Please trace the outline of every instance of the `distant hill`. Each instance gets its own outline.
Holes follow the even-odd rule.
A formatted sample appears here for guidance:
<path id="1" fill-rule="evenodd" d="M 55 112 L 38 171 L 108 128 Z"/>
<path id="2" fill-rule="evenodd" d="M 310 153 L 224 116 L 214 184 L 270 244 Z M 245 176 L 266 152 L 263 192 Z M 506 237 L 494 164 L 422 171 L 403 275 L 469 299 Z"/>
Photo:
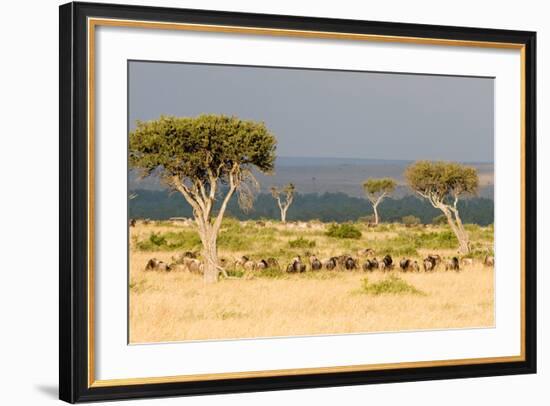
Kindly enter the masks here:
<path id="1" fill-rule="evenodd" d="M 281 186 L 291 182 L 295 184 L 298 192 L 304 194 L 344 193 L 352 197 L 363 197 L 362 182 L 369 177 L 393 177 L 399 182 L 394 198 L 399 198 L 412 194 L 406 186 L 403 177 L 404 170 L 413 161 L 345 158 L 279 157 L 276 162 L 274 175 L 256 174 L 260 183 L 262 192 L 267 193 L 272 186 Z M 494 192 L 493 163 L 466 163 L 477 168 L 480 179 L 480 191 L 479 196 L 492 199 Z M 131 191 L 138 189 L 147 190 L 165 190 L 164 186 L 159 182 L 158 178 L 139 179 L 135 171 L 131 171 L 129 178 L 129 187 Z"/>
<path id="2" fill-rule="evenodd" d="M 343 193 L 328 193 L 318 194 L 310 193 L 297 195 L 288 213 L 288 220 L 309 220 L 316 219 L 326 222 L 335 221 L 339 222 L 354 221 L 361 217 L 371 215 L 372 211 L 371 205 L 366 199 L 350 196 Z M 179 193 L 171 193 L 165 190 L 133 190 L 137 197 L 129 201 L 129 218 L 167 219 L 171 217 L 192 217 L 191 208 Z M 383 201 L 379 207 L 379 211 L 384 221 L 400 221 L 404 215 L 413 215 L 419 217 L 423 223 L 429 223 L 442 212 L 432 207 L 429 203 L 414 196 L 411 195 L 396 199 L 389 198 Z M 458 203 L 462 219 L 466 223 L 475 223 L 481 225 L 491 224 L 494 220 L 494 207 L 493 200 L 485 198 L 472 198 Z M 228 207 L 228 214 L 239 219 L 260 219 L 264 218 L 279 219 L 279 211 L 271 194 L 261 193 L 256 198 L 253 210 L 244 214 L 238 206 L 234 197 Z"/>

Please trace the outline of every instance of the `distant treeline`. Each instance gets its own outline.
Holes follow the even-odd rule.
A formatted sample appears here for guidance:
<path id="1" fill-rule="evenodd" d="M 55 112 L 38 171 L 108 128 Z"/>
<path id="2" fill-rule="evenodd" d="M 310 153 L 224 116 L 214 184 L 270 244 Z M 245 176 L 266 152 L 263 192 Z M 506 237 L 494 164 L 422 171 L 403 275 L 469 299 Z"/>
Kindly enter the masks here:
<path id="1" fill-rule="evenodd" d="M 297 194 L 288 212 L 287 221 L 298 220 L 306 221 L 316 219 L 326 222 L 336 222 L 355 221 L 363 217 L 372 215 L 373 211 L 369 202 L 365 199 L 357 198 L 341 193 L 333 193 L 315 194 Z M 167 219 L 171 217 L 192 217 L 192 209 L 179 193 L 171 193 L 167 191 L 134 190 L 136 197 L 129 201 L 129 218 Z M 423 224 L 431 223 L 434 218 L 441 215 L 441 211 L 434 208 L 426 201 L 413 196 L 406 196 L 399 199 L 388 198 L 380 204 L 379 211 L 383 222 L 401 221 L 402 217 L 410 215 L 418 217 Z M 228 207 L 227 214 L 239 219 L 280 219 L 280 213 L 275 201 L 271 195 L 263 193 L 257 196 L 252 210 L 246 214 L 239 208 L 236 199 L 232 199 Z M 494 201 L 486 198 L 472 198 L 459 202 L 459 209 L 463 223 L 473 223 L 481 225 L 487 225 L 494 222 Z"/>

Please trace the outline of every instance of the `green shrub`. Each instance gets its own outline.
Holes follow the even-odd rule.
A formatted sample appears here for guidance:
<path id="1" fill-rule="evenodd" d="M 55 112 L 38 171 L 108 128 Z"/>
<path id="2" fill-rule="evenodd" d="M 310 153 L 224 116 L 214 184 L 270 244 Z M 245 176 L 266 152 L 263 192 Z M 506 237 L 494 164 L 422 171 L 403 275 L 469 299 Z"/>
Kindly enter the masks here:
<path id="1" fill-rule="evenodd" d="M 358 239 L 362 236 L 361 232 L 358 228 L 351 224 L 347 223 L 343 224 L 332 224 L 329 228 L 326 233 L 327 236 L 336 238 L 347 239 Z"/>
<path id="2" fill-rule="evenodd" d="M 228 277 L 237 278 L 241 278 L 243 277 L 245 273 L 244 270 L 238 269 L 229 269 L 227 270 L 226 270 Z"/>
<path id="3" fill-rule="evenodd" d="M 162 251 L 185 250 L 193 250 L 201 246 L 201 242 L 199 236 L 195 231 L 179 231 L 181 232 L 151 233 L 146 240 L 136 241 L 136 249 L 143 251 Z"/>
<path id="4" fill-rule="evenodd" d="M 362 288 L 360 292 L 373 295 L 392 294 L 406 294 L 425 295 L 425 293 L 395 275 L 390 275 L 388 278 L 374 283 L 369 283 L 368 278 L 364 278 L 362 281 Z"/>
<path id="5" fill-rule="evenodd" d="M 299 238 L 292 240 L 289 241 L 288 244 L 290 248 L 312 248 L 316 246 L 316 242 L 313 240 L 309 240 L 302 237 L 299 237 Z"/>
<path id="6" fill-rule="evenodd" d="M 486 256 L 494 256 L 494 249 L 492 248 L 484 248 L 479 245 L 475 245 L 477 246 L 473 246 L 469 254 L 464 255 L 464 258 L 472 258 L 479 259 L 483 260 Z"/>
<path id="7" fill-rule="evenodd" d="M 432 219 L 432 224 L 437 225 L 444 225 L 448 223 L 447 219 L 445 215 L 442 214 L 437 216 Z"/>
<path id="8" fill-rule="evenodd" d="M 385 224 L 379 224 L 375 226 L 377 227 L 372 228 L 373 231 L 378 232 L 387 232 L 392 230 L 389 225 Z"/>
<path id="9" fill-rule="evenodd" d="M 421 223 L 421 222 L 420 218 L 417 217 L 412 215 L 409 215 L 402 217 L 401 222 L 406 225 L 417 225 Z"/>

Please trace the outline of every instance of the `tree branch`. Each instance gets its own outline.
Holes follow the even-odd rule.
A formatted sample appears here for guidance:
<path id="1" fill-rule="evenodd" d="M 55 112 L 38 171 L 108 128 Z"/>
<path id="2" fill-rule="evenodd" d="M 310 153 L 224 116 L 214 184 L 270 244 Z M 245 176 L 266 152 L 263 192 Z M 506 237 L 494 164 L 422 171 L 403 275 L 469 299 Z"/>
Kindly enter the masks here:
<path id="1" fill-rule="evenodd" d="M 234 178 L 237 174 L 238 168 L 235 164 L 229 174 L 230 187 L 228 192 L 223 201 L 215 221 L 213 227 L 215 233 L 217 234 L 221 226 L 222 220 L 229 201 L 234 193 L 238 186 L 238 180 Z"/>

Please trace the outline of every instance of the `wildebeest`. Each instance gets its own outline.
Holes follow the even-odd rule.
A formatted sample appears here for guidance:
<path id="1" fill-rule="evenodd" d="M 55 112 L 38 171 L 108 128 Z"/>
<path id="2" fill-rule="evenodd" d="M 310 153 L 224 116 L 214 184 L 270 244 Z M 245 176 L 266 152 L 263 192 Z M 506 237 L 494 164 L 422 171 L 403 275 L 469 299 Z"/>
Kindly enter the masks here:
<path id="1" fill-rule="evenodd" d="M 332 270 L 336 268 L 337 264 L 337 258 L 335 257 L 331 257 L 331 258 L 325 261 L 324 263 L 324 267 L 328 270 Z"/>
<path id="2" fill-rule="evenodd" d="M 322 268 L 322 264 L 320 260 L 314 255 L 312 255 L 309 257 L 311 269 L 314 270 L 319 270 Z"/>
<path id="3" fill-rule="evenodd" d="M 192 258 L 196 259 L 197 257 L 197 253 L 189 251 L 185 251 L 187 252 L 182 253 L 177 256 L 172 256 L 172 261 L 177 264 L 184 264 L 186 258 Z"/>
<path id="4" fill-rule="evenodd" d="M 287 267 L 286 271 L 290 273 L 300 272 L 305 272 L 306 270 L 306 265 L 302 263 L 301 258 L 300 256 L 296 256 L 292 261 Z"/>
<path id="5" fill-rule="evenodd" d="M 452 270 L 459 271 L 459 261 L 457 257 L 456 256 L 446 261 L 445 266 L 445 270 Z"/>
<path id="6" fill-rule="evenodd" d="M 387 254 L 387 256 L 386 254 L 382 260 L 382 261 L 385 265 L 385 269 L 389 269 L 393 268 L 393 260 L 391 256 Z"/>
<path id="7" fill-rule="evenodd" d="M 156 259 L 157 258 L 151 258 L 147 263 L 145 269 L 147 271 L 170 271 L 170 266 L 164 262 Z"/>
<path id="8" fill-rule="evenodd" d="M 408 272 L 406 271 L 412 270 L 412 264 L 413 264 L 412 260 L 407 258 L 403 258 L 400 262 L 400 267 L 403 272 Z"/>
<path id="9" fill-rule="evenodd" d="M 484 262 L 483 262 L 485 266 L 494 266 L 495 261 L 494 256 L 487 255 L 484 259 Z"/>
<path id="10" fill-rule="evenodd" d="M 414 272 L 419 272 L 420 270 L 418 262 L 415 260 L 412 265 L 412 268 Z"/>
<path id="11" fill-rule="evenodd" d="M 461 261 L 463 266 L 466 266 L 473 265 L 474 261 L 473 262 L 473 258 L 462 258 Z"/>
<path id="12" fill-rule="evenodd" d="M 200 274 L 203 272 L 203 265 L 198 259 L 192 258 L 186 258 L 184 263 L 187 267 L 187 268 L 191 273 L 195 273 Z"/>
<path id="13" fill-rule="evenodd" d="M 375 255 L 375 251 L 373 249 L 369 248 L 364 248 L 366 249 L 361 249 L 357 251 L 357 255 L 360 256 L 365 256 L 370 257 L 368 256 L 373 256 Z"/>
<path id="14" fill-rule="evenodd" d="M 235 261 L 235 266 L 244 266 L 245 263 L 249 261 L 249 257 L 244 255 Z"/>
<path id="15" fill-rule="evenodd" d="M 434 265 L 434 269 L 437 268 L 442 261 L 441 257 L 439 255 L 435 254 L 431 254 L 426 258 L 428 258 L 432 261 Z"/>
<path id="16" fill-rule="evenodd" d="M 378 262 L 375 257 L 374 259 L 367 259 L 365 263 L 363 265 L 363 270 L 368 271 L 372 271 L 378 268 Z"/>
<path id="17" fill-rule="evenodd" d="M 136 221 L 133 217 L 131 220 L 130 218 L 129 225 L 131 227 L 135 227 L 136 223 Z"/>
<path id="18" fill-rule="evenodd" d="M 254 261 L 250 260 L 248 256 L 242 256 L 242 257 L 235 261 L 235 267 L 241 267 L 247 270 L 253 270 L 256 268 L 256 264 Z"/>
<path id="19" fill-rule="evenodd" d="M 429 272 L 434 270 L 434 262 L 428 258 L 425 258 L 423 261 L 423 267 L 425 272 Z"/>
<path id="20" fill-rule="evenodd" d="M 436 269 L 441 262 L 441 258 L 439 255 L 435 254 L 429 254 L 423 261 L 423 266 L 425 271 L 427 272 L 436 270 Z"/>
<path id="21" fill-rule="evenodd" d="M 349 255 L 345 254 L 338 257 L 337 258 L 338 265 L 342 268 L 348 270 L 352 270 L 357 268 L 357 262 Z"/>
<path id="22" fill-rule="evenodd" d="M 262 259 L 256 263 L 256 264 L 255 268 L 261 270 L 268 268 L 268 264 L 266 260 Z"/>

